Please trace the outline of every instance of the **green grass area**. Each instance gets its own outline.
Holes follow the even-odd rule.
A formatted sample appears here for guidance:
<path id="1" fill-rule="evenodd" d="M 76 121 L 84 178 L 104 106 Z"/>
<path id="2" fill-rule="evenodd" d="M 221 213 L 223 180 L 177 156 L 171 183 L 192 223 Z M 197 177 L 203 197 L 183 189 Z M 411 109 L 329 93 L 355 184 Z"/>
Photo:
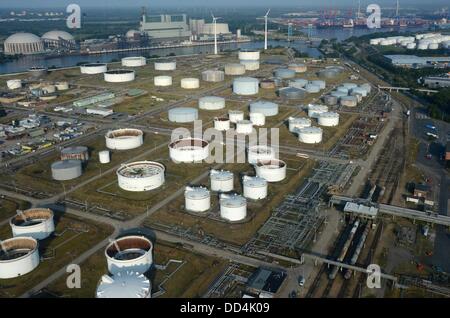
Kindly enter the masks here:
<path id="1" fill-rule="evenodd" d="M 41 159 L 32 165 L 25 166 L 20 169 L 13 175 L 5 176 L 5 180 L 14 181 L 18 187 L 30 188 L 39 191 L 45 191 L 51 193 L 62 193 L 64 189 L 68 190 L 82 182 L 94 176 L 104 172 L 121 163 L 136 157 L 146 151 L 153 149 L 163 143 L 168 141 L 167 137 L 159 135 L 144 135 L 144 145 L 138 148 L 126 151 L 111 151 L 111 162 L 107 164 L 100 164 L 98 157 L 98 152 L 106 149 L 104 136 L 102 135 L 85 143 L 78 144 L 83 145 L 88 147 L 90 152 L 90 158 L 83 171 L 83 175 L 76 179 L 65 181 L 56 181 L 52 179 L 51 172 L 51 164 L 60 159 L 60 154 L 57 149 L 50 155 Z"/>
<path id="2" fill-rule="evenodd" d="M 39 248 L 40 256 L 44 258 L 35 270 L 21 277 L 9 279 L 0 280 L 0 297 L 17 297 L 44 280 L 54 272 L 67 265 L 74 259 L 94 245 L 104 239 L 114 231 L 110 226 L 90 221 L 88 224 L 83 220 L 73 216 L 63 215 L 55 212 L 56 235 L 39 242 Z M 3 240 L 12 237 L 10 226 L 6 225 L 0 228 L 0 239 Z"/>
<path id="3" fill-rule="evenodd" d="M 24 210 L 30 207 L 30 203 L 20 200 L 3 196 L 1 197 L 0 198 L 0 221 L 13 216 L 14 215 L 15 215 L 17 210 Z"/>
<path id="4" fill-rule="evenodd" d="M 224 260 L 207 256 L 184 250 L 173 244 L 162 242 L 156 242 L 154 249 L 154 262 L 159 265 L 164 265 L 171 259 L 183 261 L 186 263 L 161 286 L 166 291 L 161 297 L 168 298 L 183 297 L 187 298 L 200 297 L 205 293 L 208 287 L 219 274 L 223 271 L 227 264 Z M 65 282 L 65 277 L 62 277 L 49 286 L 48 290 L 52 293 L 62 297 L 79 298 L 93 298 L 95 294 L 96 288 L 101 276 L 107 273 L 107 268 L 104 250 L 100 250 L 80 265 L 82 273 L 80 289 L 67 289 Z M 165 270 L 157 270 L 151 273 L 152 291 L 154 293 L 158 291 L 158 287 L 168 275 L 172 274 L 177 265 L 171 265 Z"/>
<path id="5" fill-rule="evenodd" d="M 313 161 L 298 158 L 294 156 L 281 156 L 281 159 L 286 161 L 288 168 L 286 179 L 279 183 L 269 184 L 268 192 L 269 194 L 266 199 L 254 202 L 248 200 L 247 214 L 252 217 L 248 222 L 232 224 L 203 216 L 195 216 L 184 211 L 184 197 L 180 196 L 169 204 L 159 210 L 146 220 L 145 225 L 151 227 L 156 224 L 161 224 L 171 226 L 175 225 L 193 229 L 200 235 L 204 234 L 211 234 L 220 239 L 234 244 L 241 245 L 246 243 L 269 217 L 274 209 L 280 204 L 286 194 L 294 190 L 310 173 L 314 164 Z M 226 164 L 223 169 L 234 171 L 235 191 L 242 194 L 241 176 L 245 174 L 254 175 L 253 168 L 248 164 Z M 217 194 L 211 193 L 212 200 L 210 211 L 216 211 L 217 215 L 219 210 Z M 209 186 L 209 177 L 198 183 Z"/>

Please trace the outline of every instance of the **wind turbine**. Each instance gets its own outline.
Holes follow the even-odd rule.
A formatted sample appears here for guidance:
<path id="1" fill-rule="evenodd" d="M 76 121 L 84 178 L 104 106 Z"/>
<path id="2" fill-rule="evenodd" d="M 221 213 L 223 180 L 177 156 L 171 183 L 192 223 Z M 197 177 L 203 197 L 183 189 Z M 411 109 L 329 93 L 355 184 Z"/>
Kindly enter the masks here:
<path id="1" fill-rule="evenodd" d="M 268 48 L 268 16 L 270 12 L 270 9 L 269 9 L 264 17 L 265 23 L 265 35 L 264 50 L 267 50 Z"/>
<path id="2" fill-rule="evenodd" d="M 212 12 L 211 15 L 213 19 L 214 31 L 214 54 L 216 55 L 218 54 L 217 37 L 217 20 L 222 18 L 218 17 L 215 17 Z"/>

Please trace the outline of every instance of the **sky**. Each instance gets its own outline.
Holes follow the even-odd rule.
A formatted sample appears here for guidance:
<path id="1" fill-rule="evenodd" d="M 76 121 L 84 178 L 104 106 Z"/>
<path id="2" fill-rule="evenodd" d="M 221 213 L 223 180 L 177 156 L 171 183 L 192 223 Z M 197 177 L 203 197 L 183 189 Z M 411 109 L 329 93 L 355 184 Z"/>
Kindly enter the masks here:
<path id="1" fill-rule="evenodd" d="M 0 8 L 23 8 L 27 9 L 36 8 L 43 8 L 64 7 L 70 3 L 76 3 L 83 7 L 138 7 L 142 6 L 153 7 L 188 7 L 204 6 L 208 7 L 221 6 L 267 6 L 312 7 L 327 6 L 334 7 L 349 6 L 351 5 L 356 6 L 358 0 L 243 0 L 150 0 L 53 0 L 0 0 Z M 400 6 L 411 6 L 419 4 L 423 5 L 425 1 L 428 5 L 433 4 L 437 6 L 442 5 L 448 5 L 448 0 L 400 0 Z M 367 5 L 370 3 L 376 3 L 382 6 L 394 6 L 396 0 L 361 0 L 361 5 Z"/>

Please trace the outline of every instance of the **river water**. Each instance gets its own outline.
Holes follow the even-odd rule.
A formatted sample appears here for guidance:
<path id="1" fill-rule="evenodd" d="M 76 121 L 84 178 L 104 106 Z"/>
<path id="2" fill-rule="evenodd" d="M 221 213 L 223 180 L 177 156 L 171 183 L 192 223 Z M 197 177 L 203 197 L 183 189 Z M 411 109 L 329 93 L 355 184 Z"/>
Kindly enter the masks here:
<path id="1" fill-rule="evenodd" d="M 123 52 L 88 55 L 81 55 L 59 56 L 47 57 L 43 55 L 37 55 L 25 56 L 13 61 L 0 64 L 0 74 L 23 72 L 34 66 L 41 66 L 51 68 L 57 68 L 72 67 L 84 62 L 95 62 L 108 63 L 114 60 L 119 60 L 124 57 L 142 54 L 142 52 Z M 399 30 L 398 28 L 388 28 L 373 30 L 365 28 L 332 28 L 326 29 L 312 29 L 312 37 L 328 39 L 335 38 L 341 41 L 353 36 L 359 36 L 370 33 L 379 32 L 385 32 Z M 194 46 L 178 48 L 153 49 L 145 52 L 151 55 L 166 56 L 172 53 L 179 55 L 186 55 L 202 53 L 213 53 L 213 45 L 206 45 L 204 46 Z M 310 47 L 305 43 L 301 41 L 288 42 L 284 41 L 269 41 L 268 45 L 275 46 L 290 46 L 300 50 L 302 52 L 308 53 L 312 57 L 318 57 L 322 54 L 315 48 Z M 264 44 L 263 41 L 252 41 L 254 42 L 221 44 L 219 50 L 252 49 L 262 49 Z M 423 27 L 419 28 L 404 28 L 400 31 L 424 31 Z"/>

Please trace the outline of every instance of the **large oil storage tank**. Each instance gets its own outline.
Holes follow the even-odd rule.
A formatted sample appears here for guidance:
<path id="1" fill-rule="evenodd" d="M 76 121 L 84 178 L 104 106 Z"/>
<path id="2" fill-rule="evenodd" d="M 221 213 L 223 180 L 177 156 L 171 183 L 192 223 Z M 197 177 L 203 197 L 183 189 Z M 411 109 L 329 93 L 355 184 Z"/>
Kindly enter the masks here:
<path id="1" fill-rule="evenodd" d="M 116 299 L 121 298 L 133 298 L 146 299 L 151 298 L 151 293 L 152 289 L 150 280 L 142 274 L 132 271 L 121 271 L 112 276 L 103 275 L 97 286 L 96 293 L 96 298 Z"/>
<path id="2" fill-rule="evenodd" d="M 311 125 L 311 119 L 302 117 L 291 117 L 288 119 L 289 127 L 289 131 L 294 133 L 298 133 L 299 130 L 306 127 L 310 127 Z"/>
<path id="3" fill-rule="evenodd" d="M 70 89 L 69 88 L 69 83 L 65 81 L 59 81 L 61 82 L 57 82 L 56 81 L 55 86 L 58 91 L 62 91 Z"/>
<path id="4" fill-rule="evenodd" d="M 266 116 L 262 113 L 258 112 L 250 112 L 249 118 L 250 116 L 250 121 L 252 122 L 253 126 L 264 126 L 265 124 L 265 120 Z"/>
<path id="5" fill-rule="evenodd" d="M 239 110 L 230 110 L 228 113 L 229 118 L 230 122 L 235 123 L 236 123 L 241 120 L 244 120 L 244 112 Z"/>
<path id="6" fill-rule="evenodd" d="M 210 172 L 210 177 L 211 189 L 212 191 L 221 192 L 229 192 L 233 190 L 234 186 L 234 175 L 232 172 L 224 170 L 216 170 L 212 169 Z"/>
<path id="7" fill-rule="evenodd" d="M 197 78 L 183 78 L 182 80 L 181 78 L 180 84 L 181 88 L 186 89 L 196 89 L 200 87 L 200 80 Z"/>
<path id="8" fill-rule="evenodd" d="M 269 160 L 260 160 L 255 164 L 255 168 L 257 176 L 263 178 L 269 182 L 278 182 L 283 180 L 286 178 L 286 174 L 287 166 L 285 162 L 281 160 L 275 159 Z"/>
<path id="9" fill-rule="evenodd" d="M 153 245 L 150 240 L 143 236 L 130 235 L 116 239 L 109 244 L 108 245 L 105 250 L 105 254 L 107 261 L 108 270 L 111 274 L 115 275 L 120 272 L 127 271 L 131 271 L 143 274 L 149 270 L 153 263 L 153 258 L 152 253 L 153 249 Z"/>
<path id="10" fill-rule="evenodd" d="M 328 106 L 333 106 L 337 105 L 338 101 L 338 97 L 331 95 L 325 95 L 323 98 L 324 103 Z"/>
<path id="11" fill-rule="evenodd" d="M 175 108 L 169 109 L 168 114 L 168 118 L 170 122 L 185 123 L 192 122 L 198 119 L 198 111 L 196 108 L 188 107 L 177 107 Z"/>
<path id="12" fill-rule="evenodd" d="M 294 70 L 282 68 L 280 69 L 275 70 L 274 75 L 276 77 L 283 79 L 290 79 L 295 77 L 296 76 L 296 72 Z"/>
<path id="13" fill-rule="evenodd" d="M 352 107 L 356 107 L 358 103 L 358 101 L 357 97 L 353 96 L 344 96 L 340 98 L 340 104 L 341 106 Z"/>
<path id="14" fill-rule="evenodd" d="M 345 82 L 344 84 L 343 82 L 341 86 L 345 87 L 349 90 L 353 89 L 359 86 L 355 83 L 353 83 Z"/>
<path id="15" fill-rule="evenodd" d="M 226 75 L 233 75 L 231 76 L 237 75 L 241 75 L 245 74 L 246 69 L 244 65 L 239 63 L 230 63 L 225 65 L 224 70 Z"/>
<path id="16" fill-rule="evenodd" d="M 317 127 L 306 127 L 299 130 L 299 141 L 304 143 L 311 144 L 321 143 L 323 136 L 323 131 L 321 128 Z"/>
<path id="17" fill-rule="evenodd" d="M 238 54 L 239 61 L 240 60 L 251 60 L 256 61 L 260 59 L 260 52 L 255 50 L 241 50 Z"/>
<path id="18" fill-rule="evenodd" d="M 228 221 L 234 222 L 241 221 L 245 219 L 247 215 L 247 202 L 244 196 L 234 194 L 220 194 L 220 216 L 224 219 Z"/>
<path id="19" fill-rule="evenodd" d="M 260 87 L 263 89 L 272 89 L 276 88 L 276 84 L 274 80 L 270 79 L 265 79 L 260 82 Z"/>
<path id="20" fill-rule="evenodd" d="M 339 99 L 343 97 L 348 96 L 348 93 L 340 91 L 334 90 L 336 91 L 332 91 L 330 94 L 330 95 L 335 97 Z"/>
<path id="21" fill-rule="evenodd" d="M 246 198 L 254 200 L 258 200 L 266 198 L 268 193 L 268 182 L 263 178 L 255 176 L 256 177 L 244 176 L 243 179 L 243 194 Z"/>
<path id="22" fill-rule="evenodd" d="M 330 79 L 334 78 L 339 75 L 344 71 L 344 68 L 340 66 L 329 66 L 324 69 L 318 71 L 317 74 L 319 77 L 324 78 Z"/>
<path id="23" fill-rule="evenodd" d="M 322 90 L 326 88 L 326 82 L 322 80 L 313 80 L 308 83 L 318 86 L 319 86 L 320 90 Z"/>
<path id="24" fill-rule="evenodd" d="M 322 126 L 331 127 L 337 126 L 339 123 L 339 114 L 334 112 L 327 112 L 319 114 L 318 120 L 318 124 Z"/>
<path id="25" fill-rule="evenodd" d="M 233 93 L 240 95 L 254 95 L 258 93 L 259 89 L 259 83 L 258 79 L 249 77 L 240 77 L 233 80 Z"/>
<path id="26" fill-rule="evenodd" d="M 105 136 L 106 144 L 106 148 L 113 150 L 127 150 L 134 149 L 140 147 L 143 143 L 143 132 L 138 129 L 127 128 L 125 129 L 120 129 L 114 130 L 107 132 Z"/>
<path id="27" fill-rule="evenodd" d="M 200 109 L 207 110 L 219 110 L 225 108 L 225 98 L 221 97 L 213 96 L 204 96 L 199 99 L 198 106 Z"/>
<path id="28" fill-rule="evenodd" d="M 297 73 L 303 73 L 307 71 L 307 66 L 305 64 L 299 63 L 293 63 L 288 65 L 288 69 L 295 71 Z"/>
<path id="29" fill-rule="evenodd" d="M 182 162 L 186 163 L 199 162 L 206 159 L 209 155 L 209 143 L 204 140 L 196 138 L 183 138 L 172 142 L 169 145 L 169 150 L 170 158 L 175 162 Z"/>
<path id="30" fill-rule="evenodd" d="M 263 160 L 263 161 L 268 160 L 276 159 L 277 155 L 274 148 L 266 145 L 253 145 L 255 146 L 251 146 L 248 148 L 247 157 L 248 163 L 253 165 L 257 163 L 258 161 Z"/>
<path id="31" fill-rule="evenodd" d="M 306 92 L 311 94 L 315 93 L 319 93 L 320 91 L 320 86 L 310 83 L 308 83 L 305 87 Z"/>
<path id="32" fill-rule="evenodd" d="M 258 101 L 250 104 L 249 109 L 250 107 L 250 112 L 261 113 L 265 115 L 267 117 L 275 116 L 278 114 L 279 110 L 279 105 L 276 103 L 271 102 L 267 101 Z"/>
<path id="33" fill-rule="evenodd" d="M 311 118 L 318 118 L 318 116 L 322 113 L 328 112 L 328 107 L 324 105 L 309 104 L 308 107 L 308 116 Z"/>
<path id="34" fill-rule="evenodd" d="M 362 87 L 356 87 L 351 89 L 351 94 L 359 94 L 363 97 L 366 97 L 368 93 L 366 89 Z"/>
<path id="35" fill-rule="evenodd" d="M 40 259 L 37 240 L 31 237 L 16 237 L 8 239 L 1 242 L 0 257 L 0 279 L 7 279 L 22 276 L 34 270 L 39 265 Z"/>
<path id="36" fill-rule="evenodd" d="M 6 82 L 8 89 L 15 90 L 13 89 L 18 89 L 22 87 L 22 80 L 18 79 L 11 79 L 13 80 L 9 80 Z"/>
<path id="37" fill-rule="evenodd" d="M 23 236 L 27 237 L 31 237 L 37 240 L 42 240 L 50 236 L 55 230 L 54 218 L 54 214 L 52 210 L 45 208 L 33 208 L 23 211 L 18 211 L 17 215 L 11 218 L 9 223 L 14 237 Z"/>
<path id="38" fill-rule="evenodd" d="M 48 74 L 48 69 L 45 67 L 32 67 L 28 69 L 28 72 L 32 78 L 39 78 L 43 77 Z"/>
<path id="39" fill-rule="evenodd" d="M 64 148 L 61 151 L 61 160 L 72 160 L 70 159 L 76 160 L 80 160 L 83 162 L 85 162 L 89 160 L 89 152 L 87 147 L 83 146 L 72 146 Z"/>
<path id="40" fill-rule="evenodd" d="M 243 119 L 245 120 L 240 120 L 236 122 L 236 133 L 241 134 L 251 134 L 253 130 L 253 123 L 249 120 L 247 120 Z"/>
<path id="41" fill-rule="evenodd" d="M 102 150 L 101 152 L 100 150 L 98 154 L 99 158 L 99 162 L 102 164 L 106 164 L 110 163 L 110 152 L 107 150 Z"/>
<path id="42" fill-rule="evenodd" d="M 160 71 L 172 71 L 176 70 L 176 61 L 158 61 L 160 62 L 155 62 L 154 65 L 155 70 Z"/>
<path id="43" fill-rule="evenodd" d="M 195 212 L 204 212 L 210 209 L 211 204 L 210 199 L 210 192 L 207 188 L 203 187 L 185 187 L 185 207 L 186 211 Z"/>
<path id="44" fill-rule="evenodd" d="M 368 83 L 363 83 L 365 84 L 360 84 L 362 85 L 358 86 L 366 90 L 368 95 L 369 93 L 370 95 L 371 89 L 371 85 Z"/>
<path id="45" fill-rule="evenodd" d="M 411 49 L 416 49 L 416 43 L 408 43 L 406 47 L 408 49 L 413 50 Z"/>
<path id="46" fill-rule="evenodd" d="M 305 87 L 308 83 L 308 80 L 304 79 L 294 79 L 289 82 L 289 87 L 292 87 L 301 89 Z"/>
<path id="47" fill-rule="evenodd" d="M 347 87 L 340 85 L 342 86 L 337 87 L 336 90 L 338 92 L 340 92 L 344 94 L 348 95 L 348 94 L 350 90 L 351 89 Z"/>
<path id="48" fill-rule="evenodd" d="M 107 64 L 103 63 L 89 63 L 80 66 L 80 72 L 83 74 L 98 74 L 105 73 L 107 70 Z"/>
<path id="49" fill-rule="evenodd" d="M 82 162 L 79 160 L 62 160 L 64 161 L 59 161 L 52 163 L 51 167 L 52 177 L 54 180 L 61 181 L 71 180 L 80 177 L 82 174 Z"/>
<path id="50" fill-rule="evenodd" d="M 290 100 L 294 100 L 303 99 L 306 95 L 307 94 L 306 90 L 292 87 L 285 87 L 287 88 L 283 88 L 279 89 L 278 93 L 280 97 L 286 99 Z"/>
<path id="51" fill-rule="evenodd" d="M 122 66 L 127 67 L 138 67 L 145 66 L 146 64 L 146 58 L 141 56 L 137 56 L 133 57 L 125 57 L 121 59 Z"/>
<path id="52" fill-rule="evenodd" d="M 240 65 L 241 63 L 244 67 L 246 71 L 254 71 L 259 69 L 260 67 L 260 62 L 257 60 L 240 60 Z"/>
<path id="53" fill-rule="evenodd" d="M 122 190 L 133 192 L 140 192 L 149 191 L 161 187 L 165 181 L 165 166 L 159 163 L 151 161 L 139 161 L 120 165 L 122 166 L 116 171 L 119 186 Z"/>
<path id="54" fill-rule="evenodd" d="M 217 70 L 207 70 L 202 72 L 202 80 L 208 82 L 219 82 L 224 81 L 225 74 L 223 71 Z"/>
<path id="55" fill-rule="evenodd" d="M 214 128 L 219 131 L 226 131 L 230 129 L 230 119 L 225 117 L 218 117 L 214 118 Z"/>
<path id="56" fill-rule="evenodd" d="M 155 76 L 154 79 L 154 84 L 155 86 L 164 87 L 171 86 L 173 81 L 171 76 L 161 75 L 159 76 Z"/>

